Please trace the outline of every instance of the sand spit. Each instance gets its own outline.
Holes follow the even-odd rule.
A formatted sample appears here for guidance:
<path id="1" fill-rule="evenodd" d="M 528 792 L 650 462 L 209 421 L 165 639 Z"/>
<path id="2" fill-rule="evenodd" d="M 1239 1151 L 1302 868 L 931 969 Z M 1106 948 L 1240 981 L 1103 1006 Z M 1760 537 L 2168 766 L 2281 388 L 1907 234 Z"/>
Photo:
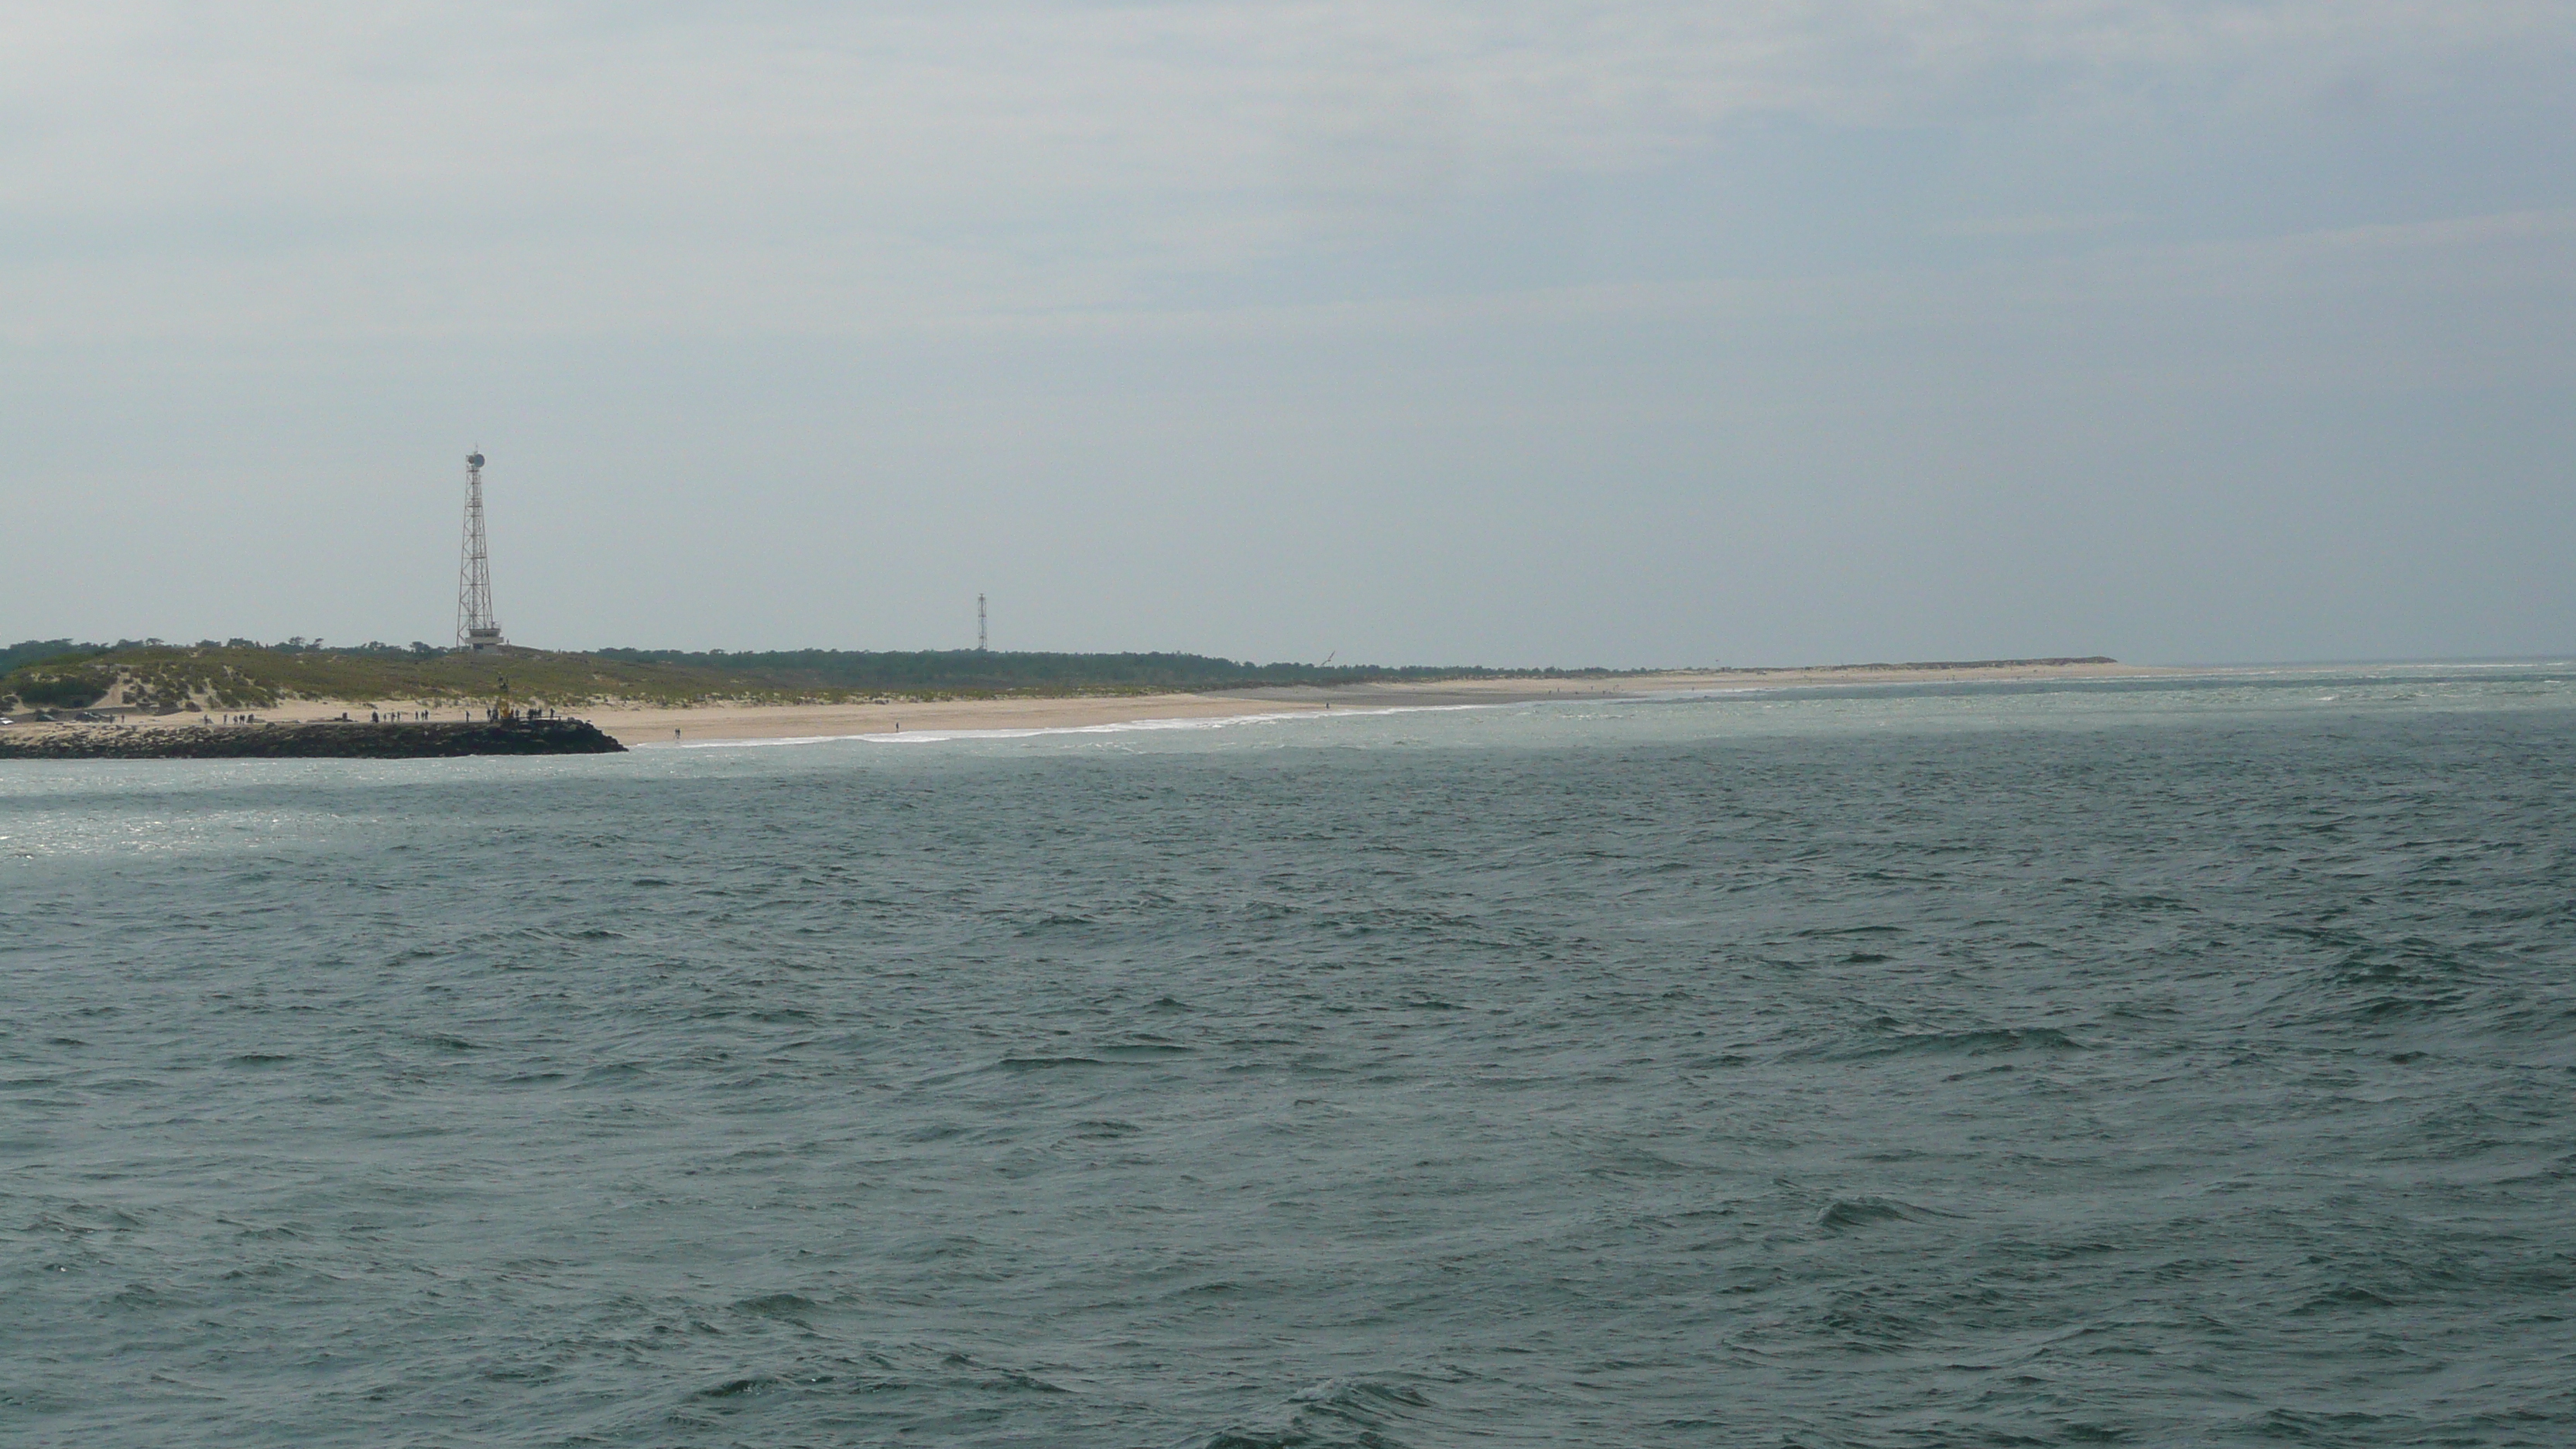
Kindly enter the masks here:
<path id="1" fill-rule="evenodd" d="M 1903 665 L 1805 669 L 1696 671 L 1563 679 L 1508 678 L 1111 696 L 1027 697 L 830 705 L 719 704 L 689 708 L 593 708 L 576 712 L 629 745 L 870 735 L 907 731 L 1050 729 L 1174 719 L 1219 719 L 1355 708 L 1491 705 L 1578 698 L 1616 699 L 1682 692 L 1831 685 L 2129 677 L 2169 672 L 2102 662 L 2066 664 L 1997 663 L 1963 667 Z"/>
<path id="2" fill-rule="evenodd" d="M 1549 678 L 1532 677 L 1264 688 L 1199 693 L 980 698 L 827 704 L 713 703 L 683 707 L 610 703 L 565 709 L 628 746 L 744 740 L 846 737 L 913 731 L 1054 729 L 1160 720 L 1207 720 L 1352 708 L 1494 705 L 1550 700 L 1639 698 L 1662 694 L 1823 686 L 2140 677 L 2176 671 L 2100 660 L 1900 664 L 1691 671 Z M 413 718 L 466 722 L 483 714 L 455 703 L 297 700 L 256 711 L 262 723 Z M 17 730 L 114 728 L 94 725 L 22 725 Z M 195 715 L 166 720 L 171 725 L 194 722 Z"/>

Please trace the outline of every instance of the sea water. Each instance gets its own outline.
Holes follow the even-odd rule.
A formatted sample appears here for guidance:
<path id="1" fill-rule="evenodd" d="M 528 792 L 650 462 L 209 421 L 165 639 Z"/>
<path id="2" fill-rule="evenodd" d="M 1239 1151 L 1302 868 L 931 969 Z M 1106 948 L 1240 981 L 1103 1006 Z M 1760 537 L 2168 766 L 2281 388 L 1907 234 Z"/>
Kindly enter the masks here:
<path id="1" fill-rule="evenodd" d="M 558 760 L 0 765 L 0 1438 L 14 1445 L 1373 1445 L 2529 1444 L 2576 1443 L 2576 672 L 2528 666 L 2227 675 L 2123 683 L 1783 692 L 1264 720 L 1220 726 L 689 749 Z"/>

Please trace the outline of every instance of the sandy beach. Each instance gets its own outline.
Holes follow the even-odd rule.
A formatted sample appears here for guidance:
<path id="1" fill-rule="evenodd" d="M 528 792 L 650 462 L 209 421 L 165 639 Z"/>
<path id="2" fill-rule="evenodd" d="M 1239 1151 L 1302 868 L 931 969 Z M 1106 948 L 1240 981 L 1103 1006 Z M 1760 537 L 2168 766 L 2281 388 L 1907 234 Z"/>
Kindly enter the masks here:
<path id="1" fill-rule="evenodd" d="M 1200 693 L 994 698 L 831 704 L 714 703 L 685 707 L 608 704 L 566 708 L 631 747 L 737 740 L 825 738 L 917 731 L 1048 729 L 1149 721 L 1232 718 L 1342 709 L 1508 704 L 1558 699 L 1643 697 L 1669 693 L 1801 687 L 2128 677 L 2173 672 L 2155 667 L 2084 663 L 1956 666 L 1866 666 L 1688 671 L 1592 678 L 1509 678 L 1265 688 Z M 449 702 L 297 700 L 255 711 L 261 722 L 286 723 L 380 715 L 388 719 L 466 720 L 481 713 Z M 197 723 L 198 715 L 125 717 L 136 728 Z M 98 725 L 36 725 L 30 720 L 19 729 L 85 729 Z"/>
<path id="2" fill-rule="evenodd" d="M 574 711 L 629 746 L 733 740 L 834 737 L 925 730 L 989 730 L 1063 728 L 1153 720 L 1234 718 L 1344 708 L 1384 708 L 1517 703 L 1554 699 L 1639 697 L 1678 692 L 1836 685 L 2125 677 L 2167 672 L 2148 667 L 2080 664 L 1927 669 L 1907 667 L 1694 671 L 1595 679 L 1486 679 L 1111 696 L 1047 697 L 825 705 L 720 704 L 686 708 L 597 707 Z"/>

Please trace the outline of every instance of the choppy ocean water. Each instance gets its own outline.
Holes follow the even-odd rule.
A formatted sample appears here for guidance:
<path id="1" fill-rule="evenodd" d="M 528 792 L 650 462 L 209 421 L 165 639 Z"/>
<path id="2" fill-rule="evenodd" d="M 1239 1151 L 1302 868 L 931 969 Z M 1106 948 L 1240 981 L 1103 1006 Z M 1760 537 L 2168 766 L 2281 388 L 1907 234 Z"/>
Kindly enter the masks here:
<path id="1" fill-rule="evenodd" d="M 642 752 L 603 760 L 0 765 L 0 1440 L 23 1445 L 1373 1445 L 2522 1444 L 2576 1440 L 2576 672 L 2516 666 L 2051 687 L 1875 690 L 1297 719 L 1198 729 Z"/>

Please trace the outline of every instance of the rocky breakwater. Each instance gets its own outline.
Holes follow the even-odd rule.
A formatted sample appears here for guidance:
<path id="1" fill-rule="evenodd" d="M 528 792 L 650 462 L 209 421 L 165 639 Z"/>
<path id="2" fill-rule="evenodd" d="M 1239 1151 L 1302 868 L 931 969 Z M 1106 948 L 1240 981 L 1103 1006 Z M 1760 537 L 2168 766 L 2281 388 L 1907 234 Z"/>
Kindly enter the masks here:
<path id="1" fill-rule="evenodd" d="M 547 719 L 476 722 L 355 723 L 341 721 L 152 727 L 68 725 L 0 730 L 0 759 L 214 759 L 315 758 L 395 759 L 500 755 L 550 755 L 624 752 L 625 746 L 584 720 Z"/>

